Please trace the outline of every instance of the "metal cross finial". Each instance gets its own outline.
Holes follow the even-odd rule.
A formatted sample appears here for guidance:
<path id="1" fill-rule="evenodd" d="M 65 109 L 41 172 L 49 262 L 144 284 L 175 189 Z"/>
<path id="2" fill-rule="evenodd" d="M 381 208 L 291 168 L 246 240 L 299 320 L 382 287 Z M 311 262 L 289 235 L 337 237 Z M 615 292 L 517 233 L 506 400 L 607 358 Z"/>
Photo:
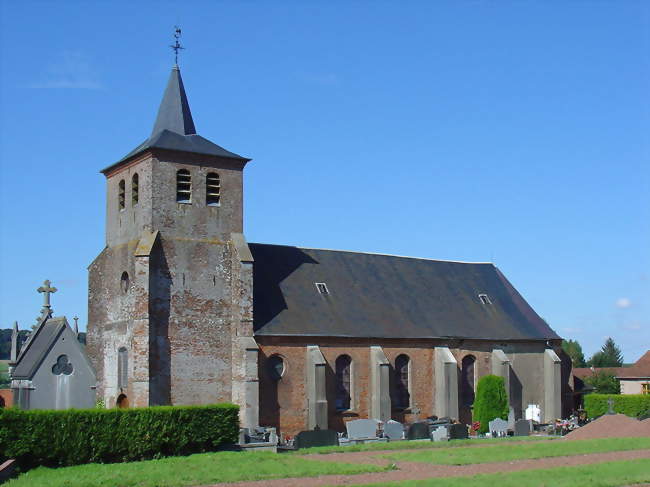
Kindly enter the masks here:
<path id="1" fill-rule="evenodd" d="M 57 292 L 57 288 L 49 286 L 52 284 L 49 280 L 44 280 L 44 286 L 39 287 L 36 291 L 40 293 L 44 293 L 44 308 L 50 308 L 50 294 Z"/>
<path id="2" fill-rule="evenodd" d="M 174 36 L 175 40 L 175 44 L 169 46 L 174 50 L 175 54 L 175 64 L 177 67 L 178 63 L 178 54 L 179 50 L 184 50 L 185 48 L 181 46 L 179 40 L 181 36 L 181 29 L 177 26 L 175 26 L 175 31 Z"/>

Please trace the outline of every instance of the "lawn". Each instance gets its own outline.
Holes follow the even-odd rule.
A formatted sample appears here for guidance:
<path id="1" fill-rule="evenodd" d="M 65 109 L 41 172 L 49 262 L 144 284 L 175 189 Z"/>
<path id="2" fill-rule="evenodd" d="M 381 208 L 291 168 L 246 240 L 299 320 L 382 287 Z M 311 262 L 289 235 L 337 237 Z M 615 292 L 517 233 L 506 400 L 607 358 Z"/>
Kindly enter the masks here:
<path id="1" fill-rule="evenodd" d="M 423 462 L 436 464 L 459 465 L 494 462 L 503 462 L 524 459 L 532 459 L 583 454 L 644 449 L 650 448 L 650 438 L 609 438 L 607 439 L 579 440 L 571 441 L 566 440 L 513 445 L 504 445 L 485 448 L 450 448 L 391 453 L 382 456 L 395 460 L 402 461 Z"/>
<path id="2" fill-rule="evenodd" d="M 309 460 L 294 456 L 263 452 L 217 452 L 147 461 L 115 464 L 92 464 L 53 469 L 41 467 L 27 472 L 7 483 L 6 487 L 157 487 L 175 487 L 204 485 L 212 483 L 292 477 L 303 477 L 334 474 L 352 474 L 383 471 L 388 468 L 370 465 L 357 465 Z"/>
<path id="3" fill-rule="evenodd" d="M 404 441 L 382 442 L 359 444 L 348 446 L 337 446 L 317 447 L 306 449 L 302 449 L 290 452 L 295 455 L 341 453 L 367 451 L 402 450 L 451 448 L 488 445 L 496 445 L 510 442 L 548 440 L 554 440 L 561 437 L 545 436 L 530 436 L 526 437 L 510 437 L 494 439 L 484 439 L 452 440 L 448 442 L 438 442 L 434 443 L 428 440 L 416 441 Z"/>
<path id="4" fill-rule="evenodd" d="M 426 480 L 367 484 L 366 487 L 483 487 L 487 486 L 510 487 L 575 487 L 579 486 L 600 487 L 611 487 L 628 486 L 641 483 L 650 482 L 650 460 L 642 459 L 641 460 L 619 461 L 573 467 L 561 467 L 550 469 L 539 469 L 520 471 L 510 473 L 484 474 L 472 476 L 440 478 L 434 478 Z"/>

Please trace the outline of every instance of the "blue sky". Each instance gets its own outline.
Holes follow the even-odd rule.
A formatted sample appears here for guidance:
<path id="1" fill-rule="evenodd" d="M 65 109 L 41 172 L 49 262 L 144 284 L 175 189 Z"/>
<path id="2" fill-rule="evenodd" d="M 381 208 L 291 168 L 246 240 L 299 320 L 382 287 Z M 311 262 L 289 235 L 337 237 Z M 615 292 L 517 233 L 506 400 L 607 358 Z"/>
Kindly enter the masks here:
<path id="1" fill-rule="evenodd" d="M 78 315 L 83 329 L 87 318 L 87 267 L 104 245 L 105 182 L 99 170 L 120 159 L 149 135 L 173 59 L 169 46 L 174 24 L 182 25 L 184 46 L 180 64 L 198 132 L 228 149 L 254 159 L 245 171 L 245 230 L 248 241 L 398 254 L 440 259 L 494 262 L 560 335 L 579 340 L 589 356 L 611 335 L 622 348 L 626 361 L 635 361 L 650 345 L 650 54 L 650 2 L 507 2 L 16 2 L 2 1 L 1 16 L 0 327 L 8 327 L 17 319 L 23 329 L 34 323 L 43 298 L 34 291 L 47 277 L 60 289 L 52 298 L 56 314 Z"/>

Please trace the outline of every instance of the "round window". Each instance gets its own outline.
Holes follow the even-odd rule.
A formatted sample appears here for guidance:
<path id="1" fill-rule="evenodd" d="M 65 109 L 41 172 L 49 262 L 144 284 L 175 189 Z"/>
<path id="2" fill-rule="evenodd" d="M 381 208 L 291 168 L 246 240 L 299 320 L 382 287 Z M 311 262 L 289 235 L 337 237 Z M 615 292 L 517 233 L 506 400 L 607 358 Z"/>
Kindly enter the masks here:
<path id="1" fill-rule="evenodd" d="M 276 355 L 272 355 L 268 360 L 268 368 L 271 378 L 275 380 L 279 380 L 283 376 L 285 369 L 284 361 L 281 356 Z"/>
<path id="2" fill-rule="evenodd" d="M 129 276 L 127 272 L 123 272 L 121 276 L 120 283 L 120 287 L 123 293 L 127 292 L 129 288 Z"/>

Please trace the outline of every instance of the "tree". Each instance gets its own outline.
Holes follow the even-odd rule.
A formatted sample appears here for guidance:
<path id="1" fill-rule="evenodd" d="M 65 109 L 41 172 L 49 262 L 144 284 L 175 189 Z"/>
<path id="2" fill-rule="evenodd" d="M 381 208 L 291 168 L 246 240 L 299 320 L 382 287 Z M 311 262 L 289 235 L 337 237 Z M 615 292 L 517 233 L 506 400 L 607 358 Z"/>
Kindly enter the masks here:
<path id="1" fill-rule="evenodd" d="M 586 365 L 584 355 L 581 346 L 577 340 L 563 340 L 562 347 L 565 353 L 571 358 L 573 367 L 585 367 Z"/>
<path id="2" fill-rule="evenodd" d="M 594 387 L 596 393 L 603 394 L 620 394 L 620 384 L 613 373 L 605 371 L 597 371 L 591 376 L 585 377 L 585 382 L 593 387 Z"/>
<path id="3" fill-rule="evenodd" d="M 587 364 L 591 367 L 621 367 L 623 364 L 623 357 L 620 349 L 610 336 L 605 342 L 600 351 L 596 352 L 591 358 Z"/>
<path id="4" fill-rule="evenodd" d="M 505 388 L 505 382 L 503 378 L 495 375 L 486 375 L 478 381 L 473 411 L 474 421 L 480 422 L 479 433 L 484 433 L 488 431 L 489 427 L 489 422 L 497 418 L 507 419 L 509 411 L 507 394 Z"/>

